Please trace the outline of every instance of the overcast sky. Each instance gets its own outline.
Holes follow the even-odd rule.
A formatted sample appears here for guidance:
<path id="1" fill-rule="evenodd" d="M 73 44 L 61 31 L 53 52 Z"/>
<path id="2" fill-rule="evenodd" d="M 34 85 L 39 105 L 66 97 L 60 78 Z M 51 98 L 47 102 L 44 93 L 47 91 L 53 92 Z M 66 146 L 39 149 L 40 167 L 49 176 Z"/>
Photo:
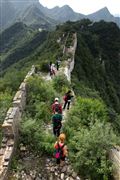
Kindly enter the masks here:
<path id="1" fill-rule="evenodd" d="M 120 15 L 120 0 L 39 0 L 42 5 L 47 7 L 50 8 L 57 6 L 61 6 L 60 7 L 66 4 L 70 6 L 75 12 L 78 12 L 84 14 L 89 14 L 94 12 L 106 6 L 109 10 L 111 14 L 115 15 L 118 14 Z"/>

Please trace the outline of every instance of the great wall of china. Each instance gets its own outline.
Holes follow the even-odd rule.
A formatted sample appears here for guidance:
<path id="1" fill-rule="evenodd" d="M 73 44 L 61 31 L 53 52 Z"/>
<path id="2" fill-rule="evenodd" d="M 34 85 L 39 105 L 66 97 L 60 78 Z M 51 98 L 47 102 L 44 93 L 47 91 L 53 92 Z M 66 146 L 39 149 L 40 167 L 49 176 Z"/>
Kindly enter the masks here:
<path id="1" fill-rule="evenodd" d="M 18 91 L 13 99 L 13 106 L 8 109 L 7 114 L 2 126 L 3 135 L 0 152 L 0 180 L 5 180 L 9 169 L 12 158 L 14 155 L 16 149 L 16 145 L 18 138 L 18 131 L 19 125 L 24 108 L 25 110 L 26 100 L 26 95 L 27 79 L 35 73 L 35 68 L 33 65 L 30 71 L 29 71 L 24 80 L 21 84 Z M 69 53 L 72 55 L 71 58 L 68 59 L 66 67 L 65 66 L 62 72 L 66 75 L 68 81 L 71 81 L 71 73 L 74 68 L 74 60 L 75 52 L 77 45 L 77 35 L 75 34 L 73 34 L 73 39 L 74 41 L 73 46 L 69 47 L 71 48 L 66 48 L 64 53 Z M 118 147 L 119 148 L 112 149 L 110 153 L 110 158 L 112 159 L 114 166 L 115 164 L 114 176 L 115 180 L 120 180 L 120 148 Z"/>

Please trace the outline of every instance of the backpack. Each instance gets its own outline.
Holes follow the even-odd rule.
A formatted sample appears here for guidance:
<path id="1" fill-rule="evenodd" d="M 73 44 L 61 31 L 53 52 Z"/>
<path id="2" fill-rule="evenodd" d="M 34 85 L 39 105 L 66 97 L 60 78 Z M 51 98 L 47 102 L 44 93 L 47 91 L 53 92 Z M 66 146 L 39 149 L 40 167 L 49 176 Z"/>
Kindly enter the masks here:
<path id="1" fill-rule="evenodd" d="M 65 145 L 64 143 L 60 148 L 60 146 L 58 142 L 57 144 L 57 148 L 55 148 L 54 157 L 57 159 L 61 159 L 63 156 L 63 149 Z"/>
<path id="2" fill-rule="evenodd" d="M 66 101 L 67 101 L 67 95 L 64 95 L 63 100 Z"/>
<path id="3" fill-rule="evenodd" d="M 61 112 L 60 104 L 55 104 L 54 106 L 54 110 L 56 110 L 57 108 L 58 112 L 58 113 L 62 113 Z"/>

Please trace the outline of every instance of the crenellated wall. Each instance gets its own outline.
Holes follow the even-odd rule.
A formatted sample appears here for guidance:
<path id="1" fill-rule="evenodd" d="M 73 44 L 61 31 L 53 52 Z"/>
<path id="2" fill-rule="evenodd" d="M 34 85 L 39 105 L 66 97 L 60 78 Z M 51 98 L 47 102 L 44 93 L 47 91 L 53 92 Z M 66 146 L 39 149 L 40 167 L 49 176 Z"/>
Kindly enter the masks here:
<path id="1" fill-rule="evenodd" d="M 19 123 L 21 119 L 21 116 L 26 104 L 26 91 L 27 79 L 35 73 L 35 68 L 33 65 L 30 71 L 29 71 L 24 80 L 21 84 L 13 99 L 13 106 L 8 109 L 10 110 L 8 110 L 4 121 L 2 125 L 3 138 L 2 140 L 0 152 L 0 180 L 5 180 L 6 178 L 10 163 L 12 158 L 15 151 L 17 141 L 18 137 L 18 131 Z"/>

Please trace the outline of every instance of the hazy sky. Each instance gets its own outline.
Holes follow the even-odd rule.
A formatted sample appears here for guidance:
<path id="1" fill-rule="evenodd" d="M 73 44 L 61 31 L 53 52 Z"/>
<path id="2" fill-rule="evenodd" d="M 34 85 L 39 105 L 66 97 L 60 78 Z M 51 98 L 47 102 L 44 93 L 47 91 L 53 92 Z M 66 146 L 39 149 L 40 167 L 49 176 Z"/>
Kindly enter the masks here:
<path id="1" fill-rule="evenodd" d="M 119 14 L 120 16 L 120 0 L 39 0 L 40 2 L 43 6 L 48 6 L 46 7 L 51 8 L 56 6 L 60 6 L 60 7 L 66 4 L 70 6 L 75 12 L 77 12 L 85 14 L 89 14 L 94 12 L 106 6 L 108 8 L 112 15 L 113 14 Z"/>

